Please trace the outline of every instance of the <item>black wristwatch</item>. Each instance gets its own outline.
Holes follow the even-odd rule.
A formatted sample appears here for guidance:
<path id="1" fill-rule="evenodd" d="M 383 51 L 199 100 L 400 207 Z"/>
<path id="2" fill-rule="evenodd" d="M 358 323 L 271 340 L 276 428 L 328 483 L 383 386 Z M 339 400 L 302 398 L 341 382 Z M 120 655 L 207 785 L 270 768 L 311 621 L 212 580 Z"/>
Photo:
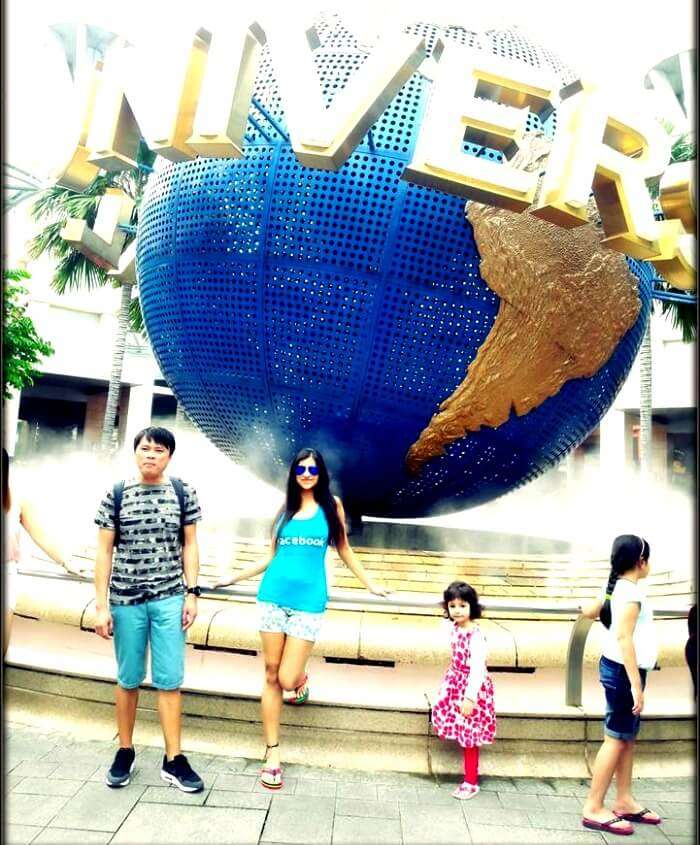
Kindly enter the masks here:
<path id="1" fill-rule="evenodd" d="M 198 598 L 201 594 L 201 587 L 199 586 L 196 586 L 192 587 L 187 587 L 186 589 L 186 593 L 194 595 Z"/>

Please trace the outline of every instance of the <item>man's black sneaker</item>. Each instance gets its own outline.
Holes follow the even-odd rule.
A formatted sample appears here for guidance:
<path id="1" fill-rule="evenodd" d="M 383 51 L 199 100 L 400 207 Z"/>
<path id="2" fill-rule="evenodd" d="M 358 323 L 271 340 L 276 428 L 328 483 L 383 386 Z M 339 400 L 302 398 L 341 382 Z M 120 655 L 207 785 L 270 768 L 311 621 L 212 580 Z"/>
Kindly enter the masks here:
<path id="1" fill-rule="evenodd" d="M 175 785 L 184 792 L 198 792 L 204 789 L 204 784 L 200 777 L 194 771 L 189 764 L 186 757 L 182 754 L 177 754 L 172 761 L 168 761 L 164 755 L 161 776 L 163 780 Z"/>
<path id="2" fill-rule="evenodd" d="M 128 785 L 130 781 L 130 776 L 134 769 L 135 763 L 135 750 L 132 748 L 119 748 L 116 754 L 113 762 L 106 776 L 106 782 L 108 786 L 116 788 Z"/>

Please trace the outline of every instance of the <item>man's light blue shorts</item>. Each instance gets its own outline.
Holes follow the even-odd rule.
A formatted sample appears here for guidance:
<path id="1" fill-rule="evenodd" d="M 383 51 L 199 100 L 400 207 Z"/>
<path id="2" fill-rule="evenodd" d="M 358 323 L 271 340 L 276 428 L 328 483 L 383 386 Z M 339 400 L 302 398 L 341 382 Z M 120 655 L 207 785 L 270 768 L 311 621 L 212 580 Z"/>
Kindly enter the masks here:
<path id="1" fill-rule="evenodd" d="M 146 676 L 146 658 L 149 642 L 151 653 L 151 674 L 153 686 L 161 690 L 178 690 L 182 684 L 184 676 L 185 645 L 186 633 L 182 628 L 182 614 L 184 602 L 184 593 L 165 598 L 152 600 L 132 605 L 111 605 L 114 643 L 118 669 L 117 682 L 124 689 L 138 688 Z"/>

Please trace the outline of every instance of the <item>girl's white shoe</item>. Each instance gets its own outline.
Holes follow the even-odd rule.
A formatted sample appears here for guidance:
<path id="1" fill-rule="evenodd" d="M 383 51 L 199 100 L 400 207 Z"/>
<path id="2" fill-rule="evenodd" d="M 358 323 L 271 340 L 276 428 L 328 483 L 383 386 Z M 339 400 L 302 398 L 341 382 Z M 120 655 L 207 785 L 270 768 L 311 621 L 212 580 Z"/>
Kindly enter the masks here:
<path id="1" fill-rule="evenodd" d="M 453 797 L 459 800 L 469 800 L 479 793 L 479 786 L 465 781 L 458 786 L 452 793 L 452 797 Z"/>

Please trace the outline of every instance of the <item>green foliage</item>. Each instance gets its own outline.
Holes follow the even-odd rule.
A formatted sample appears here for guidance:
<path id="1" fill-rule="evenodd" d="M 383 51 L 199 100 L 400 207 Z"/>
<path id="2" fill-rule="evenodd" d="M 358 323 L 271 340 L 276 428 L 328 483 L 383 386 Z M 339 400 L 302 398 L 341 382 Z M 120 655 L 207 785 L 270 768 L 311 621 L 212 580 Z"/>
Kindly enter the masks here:
<path id="1" fill-rule="evenodd" d="M 96 217 L 100 199 L 108 188 L 119 187 L 136 202 L 129 222 L 134 228 L 137 224 L 139 208 L 150 170 L 156 155 L 141 141 L 138 157 L 140 167 L 112 173 L 101 173 L 84 191 L 77 191 L 57 185 L 52 186 L 41 192 L 33 204 L 31 214 L 36 221 L 46 221 L 46 225 L 29 243 L 29 256 L 34 260 L 46 252 L 55 262 L 52 286 L 59 294 L 81 289 L 91 290 L 114 282 L 106 271 L 96 265 L 62 238 L 60 233 L 69 218 L 83 219 L 92 227 Z M 143 333 L 143 322 L 140 312 L 140 302 L 135 298 L 130 309 L 131 319 L 131 330 Z M 126 235 L 125 247 L 136 237 L 131 232 Z"/>
<path id="2" fill-rule="evenodd" d="M 32 321 L 26 314 L 26 305 L 21 302 L 21 298 L 29 291 L 19 282 L 30 278 L 30 274 L 23 270 L 3 270 L 3 313 L 4 324 L 3 339 L 3 398 L 10 399 L 12 387 L 18 390 L 33 383 L 35 377 L 39 374 L 36 366 L 43 357 L 53 354 L 54 350 L 52 346 L 38 335 Z"/>
<path id="3" fill-rule="evenodd" d="M 683 343 L 695 342 L 697 335 L 697 305 L 692 303 L 661 301 L 661 313 L 670 320 L 675 329 L 681 332 Z M 672 145 L 670 164 L 696 159 L 697 152 L 696 146 L 689 133 L 684 133 L 676 138 Z M 665 288 L 676 293 L 680 293 L 669 285 L 665 284 Z M 671 133 L 673 127 L 665 126 L 666 130 Z"/>
<path id="4" fill-rule="evenodd" d="M 696 159 L 696 146 L 689 133 L 684 133 L 675 140 L 672 146 L 671 155 L 671 163 L 687 161 Z"/>

